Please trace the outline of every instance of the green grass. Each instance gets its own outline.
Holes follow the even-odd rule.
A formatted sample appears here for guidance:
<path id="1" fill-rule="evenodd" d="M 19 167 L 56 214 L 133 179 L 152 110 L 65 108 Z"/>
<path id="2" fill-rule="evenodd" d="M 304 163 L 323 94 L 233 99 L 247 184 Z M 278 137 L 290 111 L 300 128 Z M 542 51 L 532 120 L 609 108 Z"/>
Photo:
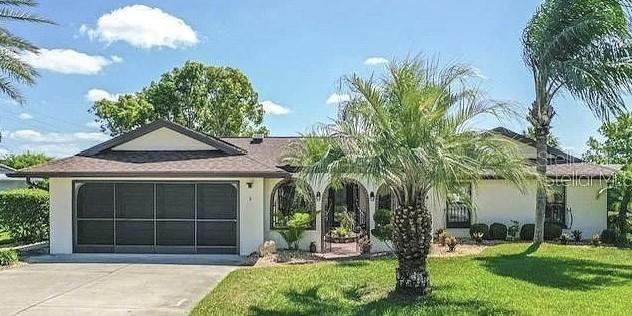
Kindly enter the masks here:
<path id="1" fill-rule="evenodd" d="M 632 250 L 583 246 L 564 246 L 545 244 L 535 251 L 526 243 L 493 246 L 477 256 L 430 259 L 429 265 L 434 291 L 427 299 L 407 299 L 391 295 L 394 285 L 395 262 L 387 259 L 321 263 L 309 265 L 266 268 L 245 268 L 234 271 L 203 299 L 193 311 L 193 315 L 429 315 L 511 314 L 532 315 L 628 315 L 632 309 Z"/>

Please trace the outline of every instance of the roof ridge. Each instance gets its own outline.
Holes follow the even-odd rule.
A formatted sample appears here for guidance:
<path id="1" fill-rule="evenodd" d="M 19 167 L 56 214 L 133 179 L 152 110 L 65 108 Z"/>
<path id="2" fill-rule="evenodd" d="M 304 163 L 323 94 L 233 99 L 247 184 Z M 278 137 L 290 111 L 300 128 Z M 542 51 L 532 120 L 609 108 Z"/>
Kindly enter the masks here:
<path id="1" fill-rule="evenodd" d="M 228 154 L 247 154 L 246 150 L 236 145 L 221 139 L 221 138 L 213 136 L 194 130 L 173 122 L 163 119 L 158 119 L 150 123 L 141 126 L 101 143 L 80 152 L 77 156 L 92 156 L 98 153 L 122 144 L 155 131 L 161 128 L 167 128 L 216 148 Z"/>

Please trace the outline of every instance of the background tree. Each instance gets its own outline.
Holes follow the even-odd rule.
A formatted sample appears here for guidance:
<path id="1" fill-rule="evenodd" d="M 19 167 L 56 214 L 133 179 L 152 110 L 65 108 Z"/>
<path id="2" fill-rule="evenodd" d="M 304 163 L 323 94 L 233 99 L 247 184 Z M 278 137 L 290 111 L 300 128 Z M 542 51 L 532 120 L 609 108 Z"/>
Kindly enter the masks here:
<path id="1" fill-rule="evenodd" d="M 609 203 L 617 213 L 616 220 L 617 227 L 624 237 L 629 231 L 628 226 L 628 218 L 630 203 L 632 200 L 632 114 L 626 113 L 619 116 L 613 121 L 604 123 L 598 130 L 601 135 L 602 141 L 590 136 L 587 143 L 588 149 L 582 157 L 586 160 L 601 164 L 609 164 L 620 165 L 621 167 L 607 187 L 607 193 L 611 203 Z"/>
<path id="2" fill-rule="evenodd" d="M 245 74 L 236 68 L 208 66 L 198 62 L 188 61 L 180 68 L 176 68 L 162 75 L 159 81 L 153 82 L 141 91 L 133 94 L 120 96 L 117 101 L 102 100 L 95 102 L 91 110 L 97 117 L 103 131 L 115 136 L 160 118 L 174 122 L 195 130 L 215 136 L 250 136 L 254 133 L 267 134 L 268 130 L 263 125 L 263 107 L 258 101 L 258 96 Z"/>
<path id="3" fill-rule="evenodd" d="M 14 83 L 33 85 L 38 74 L 35 69 L 20 58 L 20 54 L 27 52 L 37 53 L 38 48 L 33 44 L 24 39 L 13 34 L 6 28 L 6 23 L 15 21 L 20 22 L 47 23 L 54 23 L 49 20 L 22 10 L 21 7 L 33 7 L 37 5 L 37 2 L 30 0 L 11 0 L 9 1 L 0 1 L 0 21 L 4 22 L 0 27 L 0 91 L 12 99 L 20 103 L 24 103 L 24 99 L 20 91 L 15 87 Z"/>
<path id="4" fill-rule="evenodd" d="M 365 79 L 355 75 L 342 79 L 353 99 L 342 104 L 338 118 L 329 124 L 316 128 L 314 137 L 308 137 L 290 146 L 284 161 L 290 165 L 299 167 L 298 178 L 305 180 L 321 181 L 327 173 L 333 185 L 339 184 L 345 176 L 352 174 L 384 183 L 393 194 L 397 204 L 393 212 L 393 249 L 398 261 L 396 272 L 396 292 L 416 295 L 426 295 L 431 291 L 426 262 L 432 236 L 432 217 L 426 201 L 432 189 L 442 195 L 452 191 L 464 195 L 462 182 L 467 181 L 476 184 L 485 171 L 491 171 L 513 183 L 522 184 L 531 170 L 513 143 L 499 136 L 472 130 L 471 121 L 487 115 L 498 117 L 506 116 L 509 112 L 505 104 L 490 101 L 470 80 L 476 80 L 477 72 L 467 65 L 454 64 L 443 68 L 438 66 L 436 61 L 419 59 L 390 62 L 387 74 L 378 80 L 373 77 Z"/>
<path id="5" fill-rule="evenodd" d="M 547 141 L 546 142 L 548 146 L 557 148 L 560 146 L 560 142 L 558 137 L 557 137 L 551 133 L 549 133 L 547 137 Z M 526 128 L 528 129 L 524 131 L 523 130 L 523 135 L 535 141 L 536 138 L 534 130 L 532 126 L 530 126 Z"/>
<path id="6" fill-rule="evenodd" d="M 537 172 L 545 177 L 547 160 L 547 142 L 552 120 L 555 114 L 553 106 L 554 99 L 563 91 L 584 102 L 598 118 L 607 119 L 611 114 L 621 112 L 625 107 L 620 91 L 632 91 L 632 65 L 630 58 L 632 52 L 629 13 L 630 0 L 547 0 L 538 9 L 528 24 L 523 35 L 523 51 L 525 63 L 532 72 L 535 90 L 535 97 L 527 118 L 532 125 L 535 133 L 537 153 Z M 535 217 L 535 228 L 534 241 L 540 243 L 544 238 L 544 228 L 546 199 L 545 184 L 538 187 Z"/>
<path id="7" fill-rule="evenodd" d="M 27 152 L 19 154 L 9 154 L 4 157 L 0 162 L 5 165 L 17 170 L 25 168 L 42 164 L 51 161 L 53 158 L 46 155 L 42 153 L 36 153 L 27 151 Z"/>
<path id="8" fill-rule="evenodd" d="M 39 165 L 53 160 L 53 158 L 42 153 L 37 153 L 26 151 L 28 152 L 17 154 L 9 154 L 4 157 L 0 162 L 5 165 L 17 170 L 25 168 Z M 48 179 L 35 180 L 31 179 L 32 180 L 29 184 L 29 186 L 42 189 L 48 191 L 49 187 L 49 183 Z"/>

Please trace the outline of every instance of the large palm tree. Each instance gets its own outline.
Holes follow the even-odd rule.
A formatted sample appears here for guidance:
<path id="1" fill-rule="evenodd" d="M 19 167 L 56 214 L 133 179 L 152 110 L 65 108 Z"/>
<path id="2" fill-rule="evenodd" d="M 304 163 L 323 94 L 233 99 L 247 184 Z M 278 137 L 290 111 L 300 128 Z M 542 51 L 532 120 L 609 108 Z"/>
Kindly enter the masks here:
<path id="1" fill-rule="evenodd" d="M 546 167 L 549 157 L 546 143 L 551 127 L 551 121 L 555 114 L 552 101 L 564 90 L 571 96 L 582 101 L 601 119 L 607 119 L 611 114 L 620 112 L 626 107 L 620 93 L 632 91 L 632 37 L 630 31 L 629 7 L 631 0 L 547 0 L 539 8 L 528 24 L 523 35 L 523 52 L 525 62 L 532 72 L 535 91 L 535 98 L 528 114 L 528 119 L 533 127 L 536 139 L 537 161 L 537 171 L 543 178 L 546 173 Z M 534 243 L 543 242 L 546 200 L 545 184 L 538 187 L 535 217 L 535 226 Z"/>
<path id="2" fill-rule="evenodd" d="M 37 53 L 37 47 L 28 41 L 11 33 L 6 27 L 6 22 L 14 22 L 53 23 L 49 20 L 27 12 L 20 9 L 20 7 L 32 7 L 37 5 L 37 2 L 30 0 L 0 0 L 0 21 L 5 22 L 0 27 L 0 91 L 12 99 L 20 103 L 24 103 L 24 98 L 14 84 L 16 83 L 23 84 L 32 85 L 38 75 L 34 68 L 25 62 L 20 58 L 20 54 L 27 52 Z"/>
<path id="3" fill-rule="evenodd" d="M 482 176 L 492 173 L 522 186 L 531 170 L 511 141 L 494 134 L 478 131 L 472 127 L 472 122 L 482 116 L 503 117 L 512 112 L 505 104 L 488 100 L 474 83 L 476 72 L 468 65 L 456 64 L 440 67 L 436 61 L 415 58 L 392 62 L 383 78 L 370 77 L 364 80 L 356 74 L 342 79 L 351 96 L 351 100 L 341 105 L 338 118 L 315 129 L 315 133 L 290 146 L 284 162 L 299 167 L 298 179 L 320 181 L 327 173 L 334 183 L 351 174 L 382 182 L 392 191 L 398 204 L 393 213 L 394 230 L 392 240 L 398 261 L 396 290 L 401 293 L 424 295 L 430 293 L 430 280 L 425 266 L 432 236 L 432 220 L 427 198 L 432 195 L 443 196 L 449 193 L 466 194 L 461 191 L 463 182 L 477 183 Z"/>

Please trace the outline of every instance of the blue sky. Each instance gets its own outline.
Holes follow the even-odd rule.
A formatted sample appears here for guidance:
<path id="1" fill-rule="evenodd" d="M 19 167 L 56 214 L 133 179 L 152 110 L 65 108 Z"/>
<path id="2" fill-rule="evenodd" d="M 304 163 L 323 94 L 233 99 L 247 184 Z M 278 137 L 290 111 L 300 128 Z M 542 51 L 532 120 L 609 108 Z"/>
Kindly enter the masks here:
<path id="1" fill-rule="evenodd" d="M 164 72 L 189 60 L 196 60 L 211 64 L 238 67 L 248 75 L 263 101 L 274 108 L 264 118 L 273 135 L 290 135 L 305 131 L 315 123 L 322 122 L 335 115 L 336 106 L 326 102 L 337 89 L 340 76 L 355 72 L 366 75 L 383 70 L 384 64 L 366 64 L 368 58 L 377 61 L 421 53 L 448 61 L 466 62 L 478 68 L 484 76 L 482 83 L 492 98 L 515 101 L 523 114 L 533 97 L 530 75 L 521 59 L 520 37 L 522 30 L 540 2 L 535 0 L 351 1 L 64 1 L 43 1 L 35 11 L 56 21 L 57 26 L 10 24 L 10 29 L 34 42 L 45 51 L 39 56 L 30 56 L 30 61 L 39 68 L 41 76 L 34 87 L 21 87 L 29 102 L 22 107 L 5 99 L 1 103 L 0 127 L 3 135 L 0 152 L 42 151 L 57 156 L 70 155 L 107 138 L 89 124 L 94 118 L 88 111 L 92 99 L 137 91 Z M 556 104 L 558 115 L 555 119 L 553 131 L 566 149 L 574 153 L 582 153 L 587 137 L 596 133 L 599 123 L 582 104 L 569 98 L 559 98 Z M 521 132 L 527 124 L 523 121 L 510 120 L 502 125 Z M 499 123 L 484 121 L 480 127 L 493 127 Z"/>

